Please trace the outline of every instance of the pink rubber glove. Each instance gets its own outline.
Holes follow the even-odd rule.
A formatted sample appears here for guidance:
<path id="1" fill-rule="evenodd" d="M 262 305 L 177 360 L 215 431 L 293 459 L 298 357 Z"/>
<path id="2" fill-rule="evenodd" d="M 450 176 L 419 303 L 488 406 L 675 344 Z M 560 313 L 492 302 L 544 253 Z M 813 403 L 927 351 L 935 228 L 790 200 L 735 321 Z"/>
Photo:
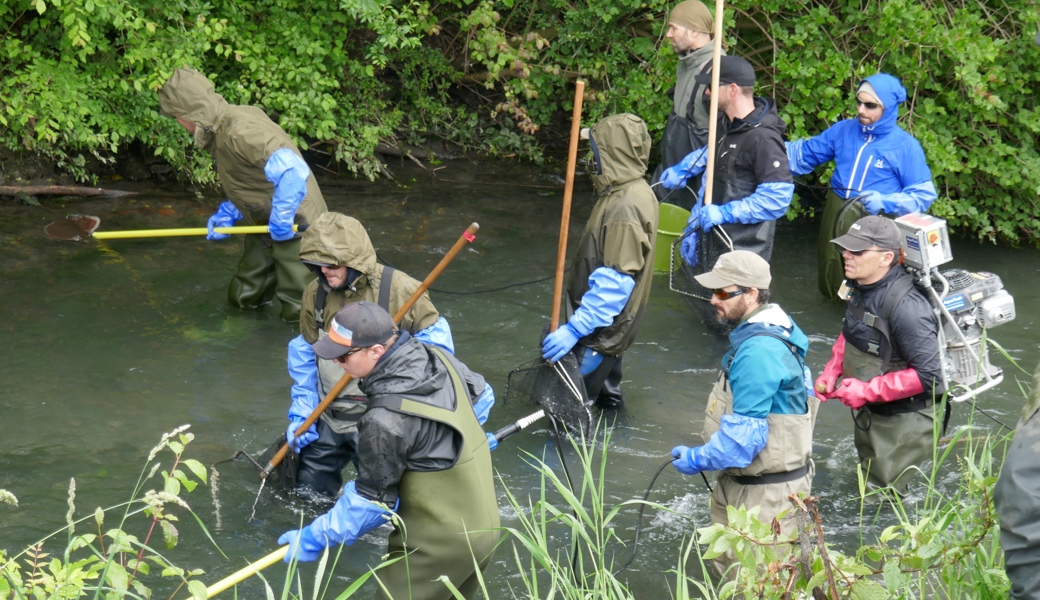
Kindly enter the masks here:
<path id="1" fill-rule="evenodd" d="M 903 370 L 889 373 L 873 378 L 868 382 L 845 378 L 834 392 L 831 397 L 837 398 L 844 404 L 853 409 L 858 409 L 868 403 L 884 403 L 909 398 L 924 391 L 916 370 L 907 368 Z"/>
<path id="2" fill-rule="evenodd" d="M 823 401 L 832 397 L 837 382 L 843 371 L 843 362 L 845 351 L 845 340 L 841 332 L 831 349 L 832 356 L 815 382 L 815 388 L 816 396 Z"/>

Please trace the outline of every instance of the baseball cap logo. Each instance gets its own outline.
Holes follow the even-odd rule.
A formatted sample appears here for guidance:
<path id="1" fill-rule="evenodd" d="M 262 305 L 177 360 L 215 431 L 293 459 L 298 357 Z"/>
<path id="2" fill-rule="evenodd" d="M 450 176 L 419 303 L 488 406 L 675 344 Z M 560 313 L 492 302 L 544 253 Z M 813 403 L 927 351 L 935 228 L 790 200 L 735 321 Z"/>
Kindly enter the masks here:
<path id="1" fill-rule="evenodd" d="M 329 337 L 338 344 L 352 347 L 352 331 L 334 319 L 329 332 Z"/>

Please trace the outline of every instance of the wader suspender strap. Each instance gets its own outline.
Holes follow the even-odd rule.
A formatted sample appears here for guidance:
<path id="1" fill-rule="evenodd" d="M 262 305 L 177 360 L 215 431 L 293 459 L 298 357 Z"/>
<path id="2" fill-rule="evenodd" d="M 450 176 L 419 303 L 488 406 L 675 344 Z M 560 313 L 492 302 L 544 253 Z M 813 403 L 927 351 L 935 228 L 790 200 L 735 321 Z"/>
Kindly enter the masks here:
<path id="1" fill-rule="evenodd" d="M 395 269 L 385 265 L 383 271 L 380 281 L 380 287 L 378 299 L 378 305 L 389 313 L 390 311 L 389 305 L 392 280 Z"/>
<path id="2" fill-rule="evenodd" d="M 892 343 L 889 326 L 890 319 L 901 300 L 910 292 L 914 285 L 911 277 L 899 277 L 890 286 L 887 291 L 880 310 L 881 315 L 875 315 L 866 311 L 863 307 L 850 302 L 847 307 L 849 312 L 868 326 L 875 330 L 868 342 L 866 353 L 882 359 L 882 372 L 886 372 L 890 363 L 892 348 Z M 886 342 L 884 352 L 881 352 L 881 343 L 883 337 Z"/>
<path id="3" fill-rule="evenodd" d="M 383 273 L 380 282 L 380 289 L 378 301 L 379 306 L 390 312 L 389 307 L 389 302 L 390 292 L 393 274 L 396 270 L 391 267 L 384 267 Z M 319 284 L 317 290 L 315 301 L 315 312 L 317 328 L 320 330 L 324 329 L 324 311 L 327 301 L 328 290 L 325 285 Z"/>
<path id="4" fill-rule="evenodd" d="M 323 284 L 319 282 L 317 289 L 315 301 L 315 318 L 318 331 L 324 330 L 324 311 L 327 300 L 328 288 Z"/>

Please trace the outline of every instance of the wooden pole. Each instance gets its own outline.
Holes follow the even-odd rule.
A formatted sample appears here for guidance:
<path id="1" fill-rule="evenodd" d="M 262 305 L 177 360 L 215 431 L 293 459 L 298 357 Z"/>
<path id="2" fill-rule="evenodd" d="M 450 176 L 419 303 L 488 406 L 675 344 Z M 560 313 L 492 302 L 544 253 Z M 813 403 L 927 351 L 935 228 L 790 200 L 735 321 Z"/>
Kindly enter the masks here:
<path id="1" fill-rule="evenodd" d="M 568 232 L 578 145 L 580 135 L 584 82 L 579 80 L 576 84 L 572 117 L 572 122 L 561 220 L 556 271 L 554 286 L 552 314 L 550 326 L 550 333 L 556 330 L 559 326 L 563 284 L 563 279 L 565 268 Z"/>
<path id="2" fill-rule="evenodd" d="M 712 74 L 711 93 L 709 113 L 709 132 L 707 144 L 707 164 L 705 172 L 705 186 L 704 205 L 712 204 L 713 192 L 713 180 L 716 158 L 716 144 L 718 124 L 718 103 L 720 67 L 721 61 L 722 39 L 724 8 L 724 0 L 716 0 L 714 20 L 715 26 L 712 65 Z"/>

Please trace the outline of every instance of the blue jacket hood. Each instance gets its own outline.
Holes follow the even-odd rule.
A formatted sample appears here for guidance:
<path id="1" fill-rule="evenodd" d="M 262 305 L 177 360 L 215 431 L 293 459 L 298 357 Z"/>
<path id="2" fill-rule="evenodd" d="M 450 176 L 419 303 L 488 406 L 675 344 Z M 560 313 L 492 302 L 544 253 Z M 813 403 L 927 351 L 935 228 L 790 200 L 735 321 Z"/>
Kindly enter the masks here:
<path id="1" fill-rule="evenodd" d="M 898 116 L 899 105 L 905 101 L 907 97 L 906 91 L 898 78 L 885 73 L 881 73 L 867 77 L 864 81 L 870 83 L 884 107 L 884 112 L 881 118 L 871 126 L 861 126 L 861 133 L 865 135 L 874 135 L 879 136 L 887 134 L 897 127 L 896 123 Z"/>
<path id="2" fill-rule="evenodd" d="M 770 304 L 750 317 L 747 321 L 737 326 L 729 335 L 731 347 L 735 348 L 752 336 L 760 334 L 770 334 L 778 336 L 794 345 L 803 361 L 806 355 L 809 343 L 809 339 L 787 314 L 777 304 Z"/>

